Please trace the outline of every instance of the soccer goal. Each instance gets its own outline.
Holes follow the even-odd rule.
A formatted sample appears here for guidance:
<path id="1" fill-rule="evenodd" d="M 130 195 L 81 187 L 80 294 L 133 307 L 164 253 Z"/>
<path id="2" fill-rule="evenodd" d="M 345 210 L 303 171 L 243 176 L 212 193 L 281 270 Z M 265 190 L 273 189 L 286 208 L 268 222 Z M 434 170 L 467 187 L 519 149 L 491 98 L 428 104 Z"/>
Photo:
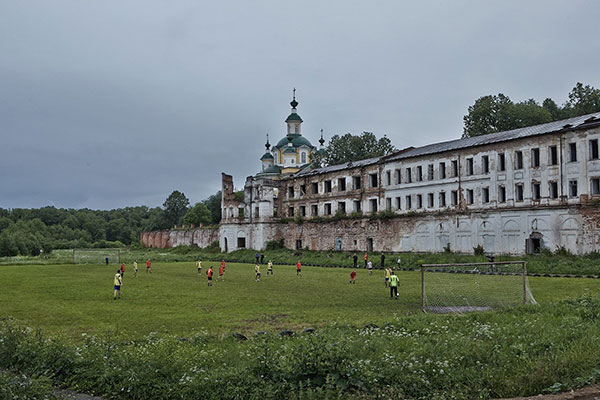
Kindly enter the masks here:
<path id="1" fill-rule="evenodd" d="M 525 261 L 507 261 L 505 262 L 471 263 L 459 264 L 421 264 L 421 306 L 423 312 L 444 313 L 461 313 L 475 311 L 481 311 L 524 304 L 535 304 L 536 302 L 531 292 L 528 281 Z"/>
<path id="2" fill-rule="evenodd" d="M 73 249 L 73 264 L 105 264 L 108 257 L 108 263 L 115 264 L 120 264 L 120 248 L 89 248 L 87 249 Z"/>

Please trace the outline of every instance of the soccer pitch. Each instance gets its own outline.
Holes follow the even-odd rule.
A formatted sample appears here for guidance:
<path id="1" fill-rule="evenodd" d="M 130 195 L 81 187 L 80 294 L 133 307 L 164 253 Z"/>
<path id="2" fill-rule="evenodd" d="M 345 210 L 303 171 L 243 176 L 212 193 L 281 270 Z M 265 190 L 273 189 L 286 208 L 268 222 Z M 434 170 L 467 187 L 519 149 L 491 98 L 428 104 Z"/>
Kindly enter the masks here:
<path id="1" fill-rule="evenodd" d="M 261 267 L 262 277 L 260 282 L 255 282 L 254 265 L 227 263 L 224 282 L 218 281 L 218 263 L 203 262 L 202 276 L 198 276 L 195 264 L 190 262 L 168 263 L 153 263 L 151 274 L 146 272 L 144 263 L 140 262 L 138 277 L 134 279 L 132 265 L 126 265 L 121 300 L 113 300 L 113 278 L 117 266 L 91 265 L 58 265 L 0 266 L 0 279 L 4 284 L 0 294 L 1 316 L 10 317 L 32 328 L 40 328 L 47 333 L 64 334 L 75 339 L 83 334 L 102 334 L 110 331 L 124 337 L 133 338 L 155 332 L 186 336 L 204 332 L 215 335 L 227 335 L 235 331 L 245 333 L 260 331 L 278 332 L 283 329 L 299 330 L 305 328 L 336 324 L 361 326 L 367 323 L 383 324 L 398 314 L 420 313 L 420 272 L 398 272 L 400 283 L 398 300 L 389 300 L 389 290 L 384 287 L 383 271 L 375 270 L 371 276 L 363 269 L 358 269 L 357 284 L 349 285 L 351 268 L 302 267 L 302 277 L 296 276 L 296 266 L 274 266 L 274 276 L 266 276 L 266 266 Z M 541 303 L 600 291 L 600 279 L 529 278 L 531 289 L 536 300 Z M 459 274 L 443 274 L 451 285 L 464 286 L 464 282 L 472 277 Z M 205 270 L 212 264 L 215 270 L 213 287 L 208 287 Z"/>

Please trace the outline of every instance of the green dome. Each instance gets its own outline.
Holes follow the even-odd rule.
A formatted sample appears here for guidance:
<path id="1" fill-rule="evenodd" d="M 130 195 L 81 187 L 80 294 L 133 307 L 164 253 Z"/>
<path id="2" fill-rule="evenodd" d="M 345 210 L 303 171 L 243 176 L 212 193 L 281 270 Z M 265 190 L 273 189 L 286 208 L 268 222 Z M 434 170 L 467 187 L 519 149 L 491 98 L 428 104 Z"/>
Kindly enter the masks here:
<path id="1" fill-rule="evenodd" d="M 285 121 L 286 123 L 294 121 L 303 122 L 303 121 L 299 115 L 296 113 L 294 112 L 290 114 Z"/>
<path id="2" fill-rule="evenodd" d="M 261 162 L 263 160 L 274 160 L 274 159 L 273 155 L 269 152 L 267 152 L 260 158 Z"/>
<path id="3" fill-rule="evenodd" d="M 276 146 L 278 148 L 283 148 L 287 146 L 289 142 L 288 140 L 288 136 L 292 136 L 292 143 L 293 147 L 299 147 L 303 145 L 313 148 L 312 144 L 304 137 L 299 134 L 291 134 L 287 136 L 286 136 L 279 141 Z"/>
<path id="4" fill-rule="evenodd" d="M 295 147 L 291 146 L 292 147 L 287 147 L 284 151 L 283 153 L 286 154 L 295 154 L 296 152 L 296 151 Z"/>

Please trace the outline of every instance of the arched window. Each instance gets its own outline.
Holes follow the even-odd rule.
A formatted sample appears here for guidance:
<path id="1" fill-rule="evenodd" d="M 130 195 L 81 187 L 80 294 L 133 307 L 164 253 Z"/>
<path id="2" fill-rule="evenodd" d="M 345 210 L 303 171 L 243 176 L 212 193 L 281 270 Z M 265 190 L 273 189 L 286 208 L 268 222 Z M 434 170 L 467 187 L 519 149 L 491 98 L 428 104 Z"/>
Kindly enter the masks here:
<path id="1" fill-rule="evenodd" d="M 304 164 L 308 161 L 306 161 L 307 156 L 306 158 L 306 152 L 302 152 L 301 155 L 301 160 L 302 164 Z"/>

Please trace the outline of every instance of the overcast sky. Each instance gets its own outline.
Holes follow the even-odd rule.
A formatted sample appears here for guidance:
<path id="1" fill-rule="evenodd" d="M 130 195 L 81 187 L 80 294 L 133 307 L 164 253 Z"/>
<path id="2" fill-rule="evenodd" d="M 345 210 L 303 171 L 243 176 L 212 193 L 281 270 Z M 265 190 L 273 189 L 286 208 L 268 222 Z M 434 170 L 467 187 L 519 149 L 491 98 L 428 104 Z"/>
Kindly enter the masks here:
<path id="1" fill-rule="evenodd" d="M 298 111 L 304 120 L 303 134 L 316 145 L 321 127 L 327 140 L 334 134 L 373 132 L 379 137 L 386 134 L 398 149 L 458 138 L 462 133 L 462 118 L 477 97 L 502 92 L 515 101 L 551 97 L 561 105 L 577 81 L 600 88 L 600 55 L 598 25 L 600 2 L 594 1 L 322 1 L 128 1 L 42 1 L 4 0 L 0 2 L 0 208 L 53 206 L 57 207 L 107 209 L 139 205 L 160 206 L 174 189 L 184 192 L 193 204 L 220 190 L 220 172 L 233 174 L 236 187 L 242 187 L 246 176 L 258 173 L 267 132 L 273 143 L 283 137 L 293 87 L 297 88 Z"/>

